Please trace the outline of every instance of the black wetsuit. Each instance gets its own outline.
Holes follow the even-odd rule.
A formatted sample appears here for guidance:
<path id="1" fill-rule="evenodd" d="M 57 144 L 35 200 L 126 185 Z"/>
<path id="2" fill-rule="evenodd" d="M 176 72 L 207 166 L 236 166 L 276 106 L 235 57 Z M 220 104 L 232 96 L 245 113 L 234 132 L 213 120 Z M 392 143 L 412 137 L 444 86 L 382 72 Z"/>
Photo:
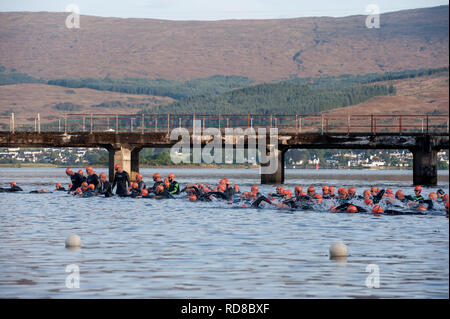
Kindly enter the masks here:
<path id="1" fill-rule="evenodd" d="M 216 198 L 218 199 L 229 200 L 230 200 L 225 193 L 221 192 L 210 192 L 205 194 L 209 195 L 208 196 L 208 198 L 210 194 L 211 195 Z M 200 196 L 202 196 L 201 194 Z M 197 197 L 199 197 L 198 195 Z"/>
<path id="2" fill-rule="evenodd" d="M 70 191 L 74 191 L 81 186 L 84 180 L 84 177 L 77 173 L 74 173 L 74 174 L 70 176 L 71 181 L 72 185 L 72 187 L 68 190 Z"/>
<path id="3" fill-rule="evenodd" d="M 125 171 L 120 172 L 116 172 L 114 178 L 112 189 L 117 185 L 116 194 L 120 196 L 127 196 L 127 188 L 130 184 L 130 179 L 129 174 Z"/>
<path id="4" fill-rule="evenodd" d="M 164 184 L 161 180 L 160 182 L 155 182 L 153 186 L 149 189 L 149 192 L 155 192 L 157 186 L 162 185 L 164 186 Z"/>
<path id="5" fill-rule="evenodd" d="M 348 206 L 352 205 L 356 207 L 358 213 L 364 213 L 369 212 L 366 209 L 356 205 L 349 203 L 345 203 L 335 208 L 335 211 L 342 212 L 347 212 L 347 210 Z"/>
<path id="6" fill-rule="evenodd" d="M 262 196 L 259 196 L 253 203 L 252 201 L 251 207 L 258 208 L 261 203 L 261 202 L 265 201 L 264 202 L 271 204 L 270 198 L 269 200 L 266 196 L 260 195 Z"/>
<path id="7" fill-rule="evenodd" d="M 377 194 L 378 195 L 373 196 L 372 200 L 373 204 L 377 204 L 382 199 L 385 192 L 385 190 L 384 189 L 380 190 Z"/>
<path id="8" fill-rule="evenodd" d="M 142 191 L 144 189 L 146 189 L 146 184 L 142 181 L 138 182 L 137 183 L 138 185 L 138 189 Z"/>
<path id="9" fill-rule="evenodd" d="M 422 195 L 414 196 L 416 195 L 410 196 L 412 195 L 406 195 L 405 197 L 407 200 L 420 202 L 424 201 L 424 197 Z"/>
<path id="10" fill-rule="evenodd" d="M 99 178 L 97 174 L 91 174 L 93 175 L 88 175 L 87 180 L 88 185 L 93 184 L 95 187 L 96 190 L 99 186 L 99 182 L 100 184 Z"/>
<path id="11" fill-rule="evenodd" d="M 426 215 L 426 213 L 425 212 L 417 211 L 400 211 L 389 209 L 387 210 L 386 210 L 381 214 L 388 215 Z"/>
<path id="12" fill-rule="evenodd" d="M 14 192 L 23 191 L 23 189 L 18 186 L 12 186 L 12 187 L 4 189 L 2 189 L 6 192 Z"/>
<path id="13" fill-rule="evenodd" d="M 229 186 L 225 189 L 224 194 L 227 200 L 231 200 L 233 197 L 234 193 L 234 189 L 231 186 L 227 185 Z"/>
<path id="14" fill-rule="evenodd" d="M 135 198 L 142 195 L 141 189 L 137 188 L 131 188 L 129 196 L 133 198 Z"/>
<path id="15" fill-rule="evenodd" d="M 155 194 L 156 198 L 160 197 L 161 198 L 168 198 L 172 199 L 174 198 L 172 194 L 169 193 L 167 189 L 164 189 L 162 192 Z"/>
<path id="16" fill-rule="evenodd" d="M 171 181 L 168 190 L 170 194 L 179 194 L 180 192 L 180 190 L 179 183 L 175 181 Z"/>
<path id="17" fill-rule="evenodd" d="M 105 197 L 109 197 L 113 196 L 112 187 L 111 189 L 111 184 L 107 181 L 103 182 L 103 184 L 100 180 L 100 183 L 98 191 L 101 194 L 105 195 Z"/>

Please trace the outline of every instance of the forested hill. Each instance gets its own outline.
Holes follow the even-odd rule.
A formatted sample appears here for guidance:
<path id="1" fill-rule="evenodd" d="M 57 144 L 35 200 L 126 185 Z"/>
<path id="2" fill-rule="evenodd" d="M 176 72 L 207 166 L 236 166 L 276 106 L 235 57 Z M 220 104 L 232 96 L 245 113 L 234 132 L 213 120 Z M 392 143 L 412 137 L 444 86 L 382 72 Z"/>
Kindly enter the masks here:
<path id="1" fill-rule="evenodd" d="M 314 114 L 323 111 L 339 107 L 343 107 L 360 103 L 374 96 L 395 94 L 395 88 L 392 86 L 380 85 L 373 85 L 357 86 L 341 88 L 325 88 L 313 89 L 306 85 L 283 82 L 278 84 L 264 84 L 236 90 L 219 95 L 207 95 L 184 98 L 167 106 L 161 106 L 145 110 L 144 113 L 199 114 Z"/>
<path id="2" fill-rule="evenodd" d="M 133 78 L 126 78 L 114 79 L 110 78 L 98 79 L 88 78 L 74 79 L 68 78 L 48 80 L 47 84 L 62 86 L 70 88 L 87 88 L 104 91 L 108 91 L 132 94 L 146 94 L 169 97 L 176 99 L 191 97 L 198 95 L 212 95 L 224 93 L 234 89 L 247 87 L 253 83 L 251 79 L 245 77 L 216 75 L 208 78 L 200 78 L 187 81 L 177 81 L 161 79 Z M 324 76 L 318 77 L 296 78 L 285 81 L 285 83 L 300 84 L 305 84 L 313 88 L 325 88 L 342 87 L 408 78 L 412 78 L 439 73 L 448 72 L 448 67 L 440 67 L 442 68 L 408 70 L 393 72 L 362 74 L 353 75 L 351 74 L 345 74 L 337 76 Z M 16 78 L 8 79 L 11 81 Z"/>

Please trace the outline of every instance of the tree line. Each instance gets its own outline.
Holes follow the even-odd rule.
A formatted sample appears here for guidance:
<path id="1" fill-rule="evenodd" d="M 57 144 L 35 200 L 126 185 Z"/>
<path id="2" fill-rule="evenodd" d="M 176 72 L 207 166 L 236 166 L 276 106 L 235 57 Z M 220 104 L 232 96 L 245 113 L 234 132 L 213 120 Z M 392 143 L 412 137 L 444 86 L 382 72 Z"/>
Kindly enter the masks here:
<path id="1" fill-rule="evenodd" d="M 372 97 L 396 93 L 394 86 L 378 85 L 362 85 L 340 88 L 312 88 L 307 85 L 288 82 L 273 84 L 263 84 L 236 90 L 218 95 L 202 95 L 185 98 L 168 105 L 147 109 L 141 112 L 149 114 L 165 113 L 176 114 L 190 114 L 194 113 L 201 114 L 314 114 L 331 109 L 361 103 Z"/>
<path id="2" fill-rule="evenodd" d="M 96 78 L 59 79 L 49 80 L 47 84 L 73 88 L 87 88 L 104 91 L 108 91 L 132 94 L 142 94 L 169 97 L 176 99 L 198 95 L 207 94 L 219 94 L 237 88 L 249 86 L 252 82 L 248 77 L 215 75 L 207 78 L 199 78 L 183 82 L 163 79 L 133 78 L 129 78 L 115 79 L 111 78 L 95 79 Z"/>

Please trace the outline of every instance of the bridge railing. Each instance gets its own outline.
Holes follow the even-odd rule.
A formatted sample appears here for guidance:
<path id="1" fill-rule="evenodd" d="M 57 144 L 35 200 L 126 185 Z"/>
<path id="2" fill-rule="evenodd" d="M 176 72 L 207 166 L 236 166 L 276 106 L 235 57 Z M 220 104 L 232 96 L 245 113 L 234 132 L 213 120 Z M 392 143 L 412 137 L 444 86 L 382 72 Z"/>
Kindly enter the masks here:
<path id="1" fill-rule="evenodd" d="M 0 116 L 0 131 L 19 132 L 135 132 L 143 133 L 154 132 L 168 132 L 179 127 L 192 131 L 195 123 L 201 129 L 216 128 L 223 130 L 227 128 L 267 128 L 278 128 L 279 132 L 300 133 L 368 133 L 372 134 L 383 133 L 449 133 L 449 115 L 335 115 L 329 114 L 309 115 L 249 114 L 245 115 L 239 114 L 188 114 L 66 114 L 62 116 L 47 116 L 43 118 L 39 115 L 28 117 L 17 117 L 13 113 L 9 116 Z"/>

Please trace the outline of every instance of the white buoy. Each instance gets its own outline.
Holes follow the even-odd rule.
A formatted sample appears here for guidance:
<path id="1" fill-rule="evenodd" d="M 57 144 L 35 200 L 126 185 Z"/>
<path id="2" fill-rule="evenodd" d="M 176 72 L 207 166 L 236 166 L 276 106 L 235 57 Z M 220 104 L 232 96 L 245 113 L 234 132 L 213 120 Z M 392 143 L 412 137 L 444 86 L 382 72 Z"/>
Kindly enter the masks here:
<path id="1" fill-rule="evenodd" d="M 345 244 L 341 242 L 339 242 L 330 246 L 329 252 L 330 254 L 330 258 L 342 257 L 346 257 L 347 255 L 347 248 Z"/>
<path id="2" fill-rule="evenodd" d="M 65 244 L 67 248 L 77 248 L 81 247 L 81 238 L 77 235 L 75 234 L 71 234 L 66 240 Z"/>

